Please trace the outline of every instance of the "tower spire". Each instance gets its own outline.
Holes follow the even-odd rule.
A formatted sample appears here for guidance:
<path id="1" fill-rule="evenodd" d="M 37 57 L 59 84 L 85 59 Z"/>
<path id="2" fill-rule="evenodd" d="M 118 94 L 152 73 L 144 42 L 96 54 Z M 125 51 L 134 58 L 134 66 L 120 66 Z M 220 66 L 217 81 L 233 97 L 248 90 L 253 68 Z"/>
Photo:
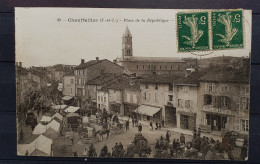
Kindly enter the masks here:
<path id="1" fill-rule="evenodd" d="M 123 58 L 127 57 L 131 57 L 133 56 L 132 51 L 132 36 L 130 31 L 127 25 L 126 28 L 122 38 L 122 56 Z"/>
<path id="2" fill-rule="evenodd" d="M 132 37 L 131 33 L 127 25 L 126 24 L 126 28 L 125 31 L 123 35 L 123 37 Z"/>

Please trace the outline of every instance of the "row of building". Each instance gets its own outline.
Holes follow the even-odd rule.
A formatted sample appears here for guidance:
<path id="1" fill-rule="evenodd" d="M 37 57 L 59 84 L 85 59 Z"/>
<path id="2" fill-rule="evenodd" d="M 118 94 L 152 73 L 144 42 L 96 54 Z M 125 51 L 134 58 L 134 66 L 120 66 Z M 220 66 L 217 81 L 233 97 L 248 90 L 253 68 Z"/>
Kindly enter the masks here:
<path id="1" fill-rule="evenodd" d="M 204 59 L 183 59 L 168 57 L 137 57 L 133 55 L 132 35 L 127 26 L 122 38 L 122 56 L 113 61 L 96 59 L 86 62 L 82 59 L 80 64 L 74 68 L 74 71 L 64 75 L 64 94 L 75 98 L 79 106 L 85 109 L 94 108 L 107 110 L 110 113 L 117 113 L 121 116 L 126 116 L 133 115 L 138 113 L 142 120 L 151 121 L 164 120 L 168 127 L 174 127 L 191 130 L 195 127 L 200 127 L 202 131 L 214 133 L 221 135 L 222 132 L 233 130 L 241 132 L 243 134 L 248 134 L 249 128 L 249 66 L 250 60 L 246 58 L 221 57 Z M 217 66 L 213 61 L 218 61 Z"/>
<path id="2" fill-rule="evenodd" d="M 102 60 L 98 58 L 86 62 L 82 58 L 79 65 L 71 67 L 69 71 L 61 70 L 59 81 L 63 80 L 63 94 L 67 96 L 65 100 L 74 99 L 77 105 L 83 110 L 99 109 L 101 110 L 105 109 L 109 113 L 116 113 L 121 116 L 138 115 L 143 121 L 151 121 L 164 120 L 167 127 L 174 127 L 191 130 L 195 127 L 200 127 L 202 131 L 214 133 L 219 135 L 223 132 L 233 130 L 238 131 L 242 134 L 248 134 L 249 128 L 249 66 L 250 60 L 246 58 L 223 57 L 202 59 L 182 59 L 170 57 L 137 57 L 133 55 L 132 35 L 127 27 L 122 37 L 122 56 L 112 61 L 106 59 Z M 223 65 L 210 64 L 216 62 Z"/>
<path id="3" fill-rule="evenodd" d="M 191 130 L 195 127 L 200 127 L 202 131 L 215 133 L 221 135 L 222 132 L 233 130 L 241 132 L 243 134 L 248 134 L 249 128 L 249 69 L 247 65 L 236 68 L 228 66 L 222 68 L 214 67 L 192 72 L 188 69 L 185 74 L 181 75 L 161 74 L 156 73 L 139 75 L 137 74 L 124 74 L 124 68 L 114 63 L 107 60 L 99 60 L 98 59 L 86 63 L 82 62 L 80 65 L 75 67 L 74 71 L 64 76 L 64 95 L 75 97 L 77 105 L 87 110 L 91 108 L 104 109 L 109 113 L 116 113 L 122 116 L 126 116 L 139 114 L 141 120 L 148 121 L 155 121 L 164 120 L 167 127 L 174 127 Z"/>

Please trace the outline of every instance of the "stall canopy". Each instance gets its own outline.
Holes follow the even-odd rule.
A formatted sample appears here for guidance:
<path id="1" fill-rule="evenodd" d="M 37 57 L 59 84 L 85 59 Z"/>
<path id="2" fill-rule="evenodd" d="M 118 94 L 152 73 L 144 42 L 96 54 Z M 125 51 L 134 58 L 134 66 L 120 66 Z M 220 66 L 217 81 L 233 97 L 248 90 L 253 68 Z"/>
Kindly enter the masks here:
<path id="1" fill-rule="evenodd" d="M 80 109 L 80 107 L 69 106 L 66 110 L 65 108 L 65 112 L 69 113 L 73 113 Z"/>
<path id="2" fill-rule="evenodd" d="M 69 117 L 79 117 L 79 114 L 75 113 L 69 113 L 66 115 L 69 119 Z"/>
<path id="3" fill-rule="evenodd" d="M 136 111 L 135 109 L 136 114 L 138 112 L 140 114 L 147 115 L 148 116 L 152 116 L 158 112 L 159 112 L 161 108 L 157 107 L 149 106 L 145 105 L 141 105 Z"/>
<path id="4" fill-rule="evenodd" d="M 45 133 L 47 129 L 46 125 L 42 125 L 40 122 L 34 129 L 32 133 L 32 134 L 36 135 L 40 134 Z"/>
<path id="5" fill-rule="evenodd" d="M 70 96 L 65 96 L 61 98 L 63 99 L 62 100 L 68 101 L 72 99 L 74 97 Z"/>
<path id="6" fill-rule="evenodd" d="M 58 132 L 60 127 L 60 123 L 56 122 L 58 121 L 53 120 L 47 125 L 47 129 L 51 128 L 55 131 Z"/>
<path id="7" fill-rule="evenodd" d="M 52 154 L 51 153 L 51 150 L 52 140 L 42 135 L 41 135 L 33 141 L 30 145 L 32 148 L 33 149 L 35 149 L 30 153 L 29 151 L 30 155 L 33 151 L 38 150 L 48 155 Z"/>
<path id="8" fill-rule="evenodd" d="M 51 107 L 51 108 L 59 110 L 57 109 L 64 109 L 68 106 L 66 105 L 54 105 L 52 106 Z"/>
<path id="9" fill-rule="evenodd" d="M 19 144 L 17 147 L 17 154 L 20 155 L 25 155 L 27 151 L 29 156 L 34 153 L 32 152 L 40 152 L 40 154 L 47 155 L 51 156 L 51 150 L 52 140 L 42 135 L 39 136 L 39 137 L 35 139 L 32 143 L 28 144 Z"/>
<path id="10" fill-rule="evenodd" d="M 51 121 L 51 117 L 49 116 L 42 116 L 41 120 L 39 121 L 44 122 L 50 122 Z"/>
<path id="11" fill-rule="evenodd" d="M 55 117 L 56 118 L 61 121 L 62 121 L 63 117 L 61 114 L 57 113 L 56 113 L 51 117 L 52 121 Z"/>

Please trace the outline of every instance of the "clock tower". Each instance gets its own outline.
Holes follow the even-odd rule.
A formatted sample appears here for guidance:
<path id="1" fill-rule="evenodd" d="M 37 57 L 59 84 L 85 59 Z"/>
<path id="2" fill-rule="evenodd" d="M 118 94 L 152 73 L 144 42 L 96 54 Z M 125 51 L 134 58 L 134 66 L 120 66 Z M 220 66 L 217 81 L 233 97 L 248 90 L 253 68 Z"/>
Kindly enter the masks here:
<path id="1" fill-rule="evenodd" d="M 133 56 L 132 43 L 132 36 L 128 27 L 129 26 L 127 26 L 123 35 L 122 40 L 122 56 L 123 58 L 127 57 L 131 57 Z"/>

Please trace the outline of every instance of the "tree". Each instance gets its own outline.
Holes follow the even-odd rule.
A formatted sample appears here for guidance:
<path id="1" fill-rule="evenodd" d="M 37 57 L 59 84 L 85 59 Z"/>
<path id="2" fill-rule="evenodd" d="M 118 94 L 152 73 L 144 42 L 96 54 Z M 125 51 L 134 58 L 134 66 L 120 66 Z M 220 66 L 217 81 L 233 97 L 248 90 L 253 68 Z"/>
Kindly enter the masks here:
<path id="1" fill-rule="evenodd" d="M 24 134 L 23 129 L 20 130 L 19 139 L 19 143 L 21 143 L 24 138 Z"/>

